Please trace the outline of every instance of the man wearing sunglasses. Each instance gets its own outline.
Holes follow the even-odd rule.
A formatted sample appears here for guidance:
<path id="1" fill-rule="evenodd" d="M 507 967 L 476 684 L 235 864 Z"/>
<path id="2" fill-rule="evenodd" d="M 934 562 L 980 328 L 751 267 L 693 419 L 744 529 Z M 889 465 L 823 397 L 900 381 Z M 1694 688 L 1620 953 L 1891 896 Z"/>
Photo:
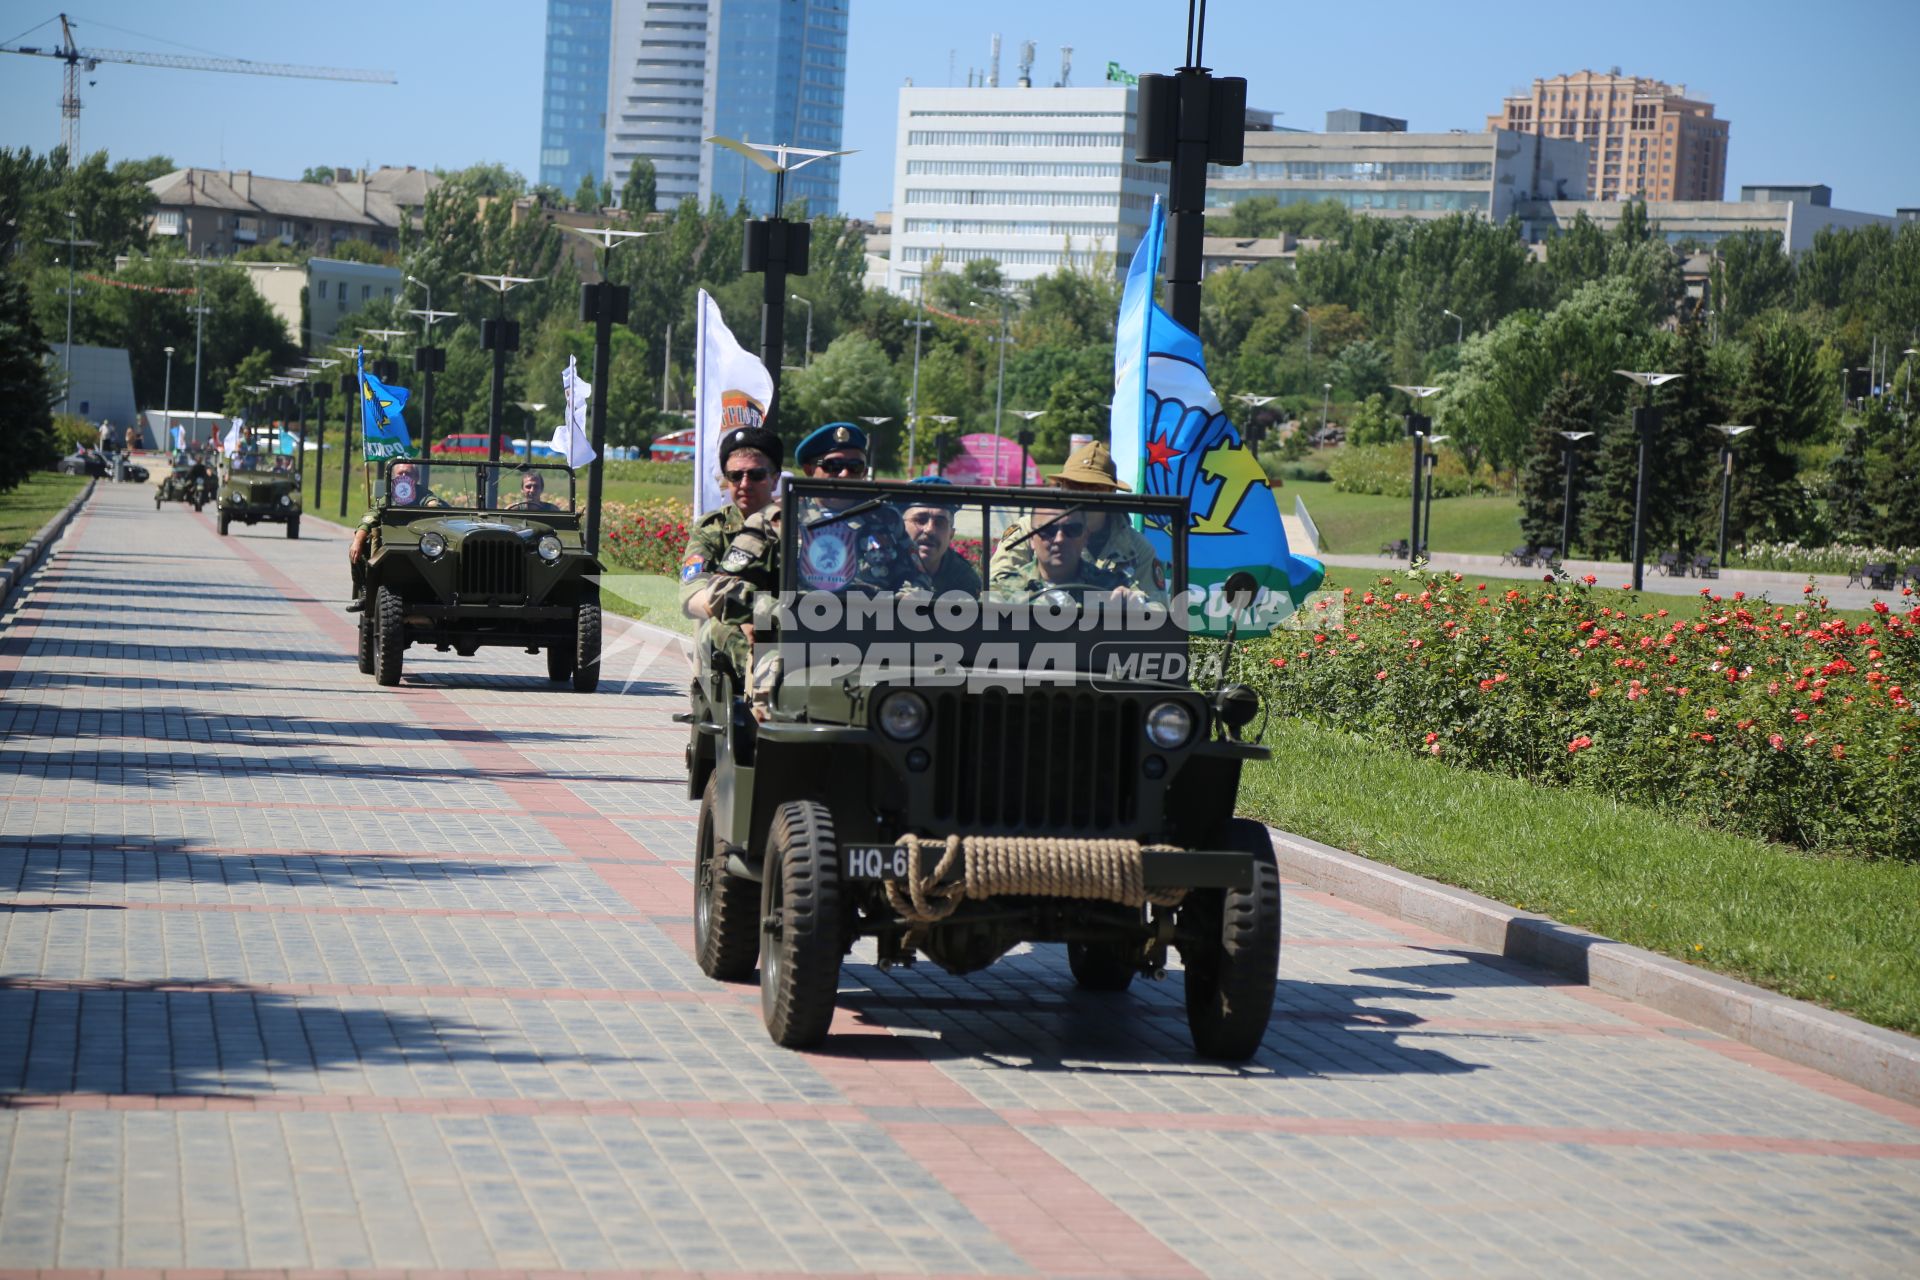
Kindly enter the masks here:
<path id="1" fill-rule="evenodd" d="M 928 575 L 936 596 L 955 591 L 977 597 L 981 589 L 981 579 L 976 569 L 951 546 L 957 506 L 938 497 L 936 486 L 950 486 L 951 482 L 940 476 L 919 476 L 912 482 L 936 490 L 903 505 L 904 524 L 922 568 Z"/>
<path id="2" fill-rule="evenodd" d="M 1125 519 L 1102 511 L 1082 512 L 1088 528 L 1084 553 L 1088 561 L 1157 600 L 1165 601 L 1167 564 L 1158 558 L 1150 542 Z M 1108 445 L 1096 440 L 1073 452 L 1059 472 L 1047 479 L 1048 486 L 1070 492 L 1124 492 L 1129 488 L 1117 479 L 1117 471 Z M 1031 518 L 1025 517 L 1010 522 L 989 562 L 989 580 L 994 584 L 1026 576 L 1037 549 L 1035 539 L 1023 537 L 1033 525 Z"/>
<path id="3" fill-rule="evenodd" d="M 749 517 L 769 506 L 785 448 L 776 434 L 761 427 L 744 425 L 723 435 L 719 449 L 721 486 L 729 501 L 701 517 L 691 530 L 681 566 L 680 604 L 686 617 L 704 621 L 713 617 L 712 574 Z"/>
<path id="4" fill-rule="evenodd" d="M 866 503 L 866 495 L 851 492 L 847 497 L 812 498 L 797 512 L 805 529 L 799 550 L 802 560 L 800 583 L 803 589 L 887 591 L 931 588 L 897 508 L 885 502 L 853 514 L 853 508 Z M 752 593 L 777 589 L 780 576 L 780 508 L 772 504 L 747 519 L 720 561 L 710 596 L 716 618 L 742 622 L 751 616 Z M 795 460 L 809 478 L 865 480 L 868 475 L 868 438 L 862 428 L 843 422 L 826 424 L 808 435 L 795 450 Z M 848 511 L 847 518 L 816 525 L 817 517 Z"/>
<path id="5" fill-rule="evenodd" d="M 1144 595 L 1119 572 L 1103 567 L 1086 554 L 1091 528 L 1088 511 L 1065 504 L 1035 508 L 1022 522 L 1033 531 L 1022 545 L 1031 548 L 1031 559 L 1023 566 L 993 573 L 992 593 L 1001 599 L 1030 600 L 1057 590 L 1078 596 L 1084 593 L 1110 594 L 1116 599 L 1126 595 Z"/>

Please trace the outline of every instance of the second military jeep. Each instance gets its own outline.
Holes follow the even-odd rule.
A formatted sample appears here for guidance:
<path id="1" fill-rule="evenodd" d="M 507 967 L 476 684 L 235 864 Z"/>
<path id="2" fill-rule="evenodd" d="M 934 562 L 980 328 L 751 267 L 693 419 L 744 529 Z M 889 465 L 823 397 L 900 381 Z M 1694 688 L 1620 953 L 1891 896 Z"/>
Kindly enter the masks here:
<path id="1" fill-rule="evenodd" d="M 880 965 L 909 965 L 921 953 L 955 974 L 981 969 L 1021 943 L 1061 944 L 1080 988 L 1119 992 L 1138 974 L 1162 975 L 1172 948 L 1181 956 L 1190 1033 L 1201 1055 L 1238 1061 L 1257 1051 L 1269 1023 L 1280 951 L 1281 891 L 1267 829 L 1234 813 L 1241 766 L 1268 753 L 1242 736 L 1260 704 L 1245 686 L 1196 689 L 1190 671 L 1185 499 L 979 488 L 795 479 L 782 494 L 779 598 L 759 598 L 747 657 L 739 644 L 707 644 L 690 693 L 689 794 L 699 799 L 694 914 L 697 961 L 710 977 L 745 981 L 759 966 L 762 1015 L 773 1040 L 794 1048 L 822 1041 L 833 1018 L 841 963 L 858 939 L 873 938 Z M 845 537 L 855 515 L 884 503 L 910 510 L 937 500 L 952 513 L 949 555 L 964 555 L 987 583 L 979 593 L 862 589 L 863 534 Z M 1149 566 L 1151 587 L 1104 572 L 1081 549 L 1100 520 L 1154 521 L 1171 534 L 1171 560 Z M 1023 571 L 990 573 L 995 549 L 1017 559 L 1026 541 L 1043 543 Z M 1252 577 L 1227 585 L 1242 607 L 1254 598 Z"/>
<path id="2" fill-rule="evenodd" d="M 171 461 L 171 472 L 156 485 L 155 500 L 156 511 L 166 501 L 177 501 L 191 504 L 196 513 L 202 510 L 206 502 L 215 497 L 215 480 L 212 468 L 197 455 L 185 450 L 175 451 Z"/>
<path id="3" fill-rule="evenodd" d="M 586 693 L 596 689 L 600 675 L 601 619 L 597 579 L 602 567 L 585 549 L 571 470 L 559 466 L 390 459 L 384 462 L 370 539 L 359 621 L 359 667 L 385 686 L 399 683 L 406 647 L 422 642 L 469 657 L 483 646 L 512 646 L 546 654 L 549 679 Z"/>
<path id="4" fill-rule="evenodd" d="M 222 456 L 219 491 L 216 506 L 219 535 L 228 536 L 231 523 L 283 523 L 289 539 L 298 539 L 302 509 L 301 474 L 297 458 L 277 451 L 284 434 L 274 426 L 242 427 L 237 449 Z"/>

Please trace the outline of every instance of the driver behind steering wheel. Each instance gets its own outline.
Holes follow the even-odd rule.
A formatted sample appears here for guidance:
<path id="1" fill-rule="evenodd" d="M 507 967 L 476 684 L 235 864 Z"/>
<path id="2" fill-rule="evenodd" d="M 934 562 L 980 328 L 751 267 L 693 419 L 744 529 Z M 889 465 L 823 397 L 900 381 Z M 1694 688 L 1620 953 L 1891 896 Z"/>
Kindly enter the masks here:
<path id="1" fill-rule="evenodd" d="M 1052 592 L 1064 592 L 1077 598 L 1092 594 L 1106 594 L 1117 600 L 1130 597 L 1146 599 L 1146 593 L 1133 586 L 1124 574 L 1100 565 L 1085 554 L 1089 533 L 1088 512 L 1067 505 L 1035 508 L 1026 519 L 1026 527 L 1032 530 L 1025 543 L 1032 548 L 1032 559 L 1023 564 L 1005 565 L 991 577 L 990 590 L 998 599 L 1033 600 Z"/>
<path id="2" fill-rule="evenodd" d="M 561 510 L 557 504 L 544 500 L 544 478 L 541 473 L 528 469 L 522 472 L 521 489 L 521 496 L 519 501 L 506 508 L 510 511 L 539 511 L 548 512 Z"/>

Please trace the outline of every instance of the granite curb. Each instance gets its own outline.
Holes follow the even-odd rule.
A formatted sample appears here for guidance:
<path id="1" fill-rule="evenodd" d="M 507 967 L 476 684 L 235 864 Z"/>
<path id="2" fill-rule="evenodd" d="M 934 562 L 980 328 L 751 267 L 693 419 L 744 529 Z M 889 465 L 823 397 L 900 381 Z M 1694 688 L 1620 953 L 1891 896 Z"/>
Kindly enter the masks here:
<path id="1" fill-rule="evenodd" d="M 32 538 L 28 539 L 0 570 L 0 610 L 4 610 L 20 585 L 43 560 L 50 548 L 92 494 L 99 481 L 92 477 L 76 497 L 42 527 Z"/>
<path id="2" fill-rule="evenodd" d="M 1284 877 L 1422 927 L 1637 1003 L 1902 1102 L 1920 1105 L 1920 1040 L 1534 914 L 1273 828 L 1276 857 Z"/>

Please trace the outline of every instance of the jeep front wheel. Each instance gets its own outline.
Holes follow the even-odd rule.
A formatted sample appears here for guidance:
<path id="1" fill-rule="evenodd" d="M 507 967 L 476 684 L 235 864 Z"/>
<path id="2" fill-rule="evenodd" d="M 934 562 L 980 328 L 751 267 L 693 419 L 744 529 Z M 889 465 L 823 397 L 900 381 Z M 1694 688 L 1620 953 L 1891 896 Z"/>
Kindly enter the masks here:
<path id="1" fill-rule="evenodd" d="M 843 952 L 839 858 L 830 815 L 824 806 L 808 800 L 784 803 L 775 813 L 764 867 L 760 913 L 761 1003 L 764 1022 L 774 1042 L 789 1048 L 807 1048 L 824 1040 L 833 1017 Z"/>
<path id="2" fill-rule="evenodd" d="M 752 975 L 759 958 L 760 934 L 755 914 L 761 895 L 760 887 L 749 880 L 728 873 L 726 851 L 713 828 L 717 780 L 710 775 L 703 792 L 697 828 L 694 921 L 694 935 L 697 964 L 708 977 L 729 982 L 743 981 Z"/>
<path id="3" fill-rule="evenodd" d="M 230 516 L 225 513 L 221 513 L 218 517 L 218 534 L 223 537 L 229 536 Z"/>
<path id="4" fill-rule="evenodd" d="M 287 520 L 286 531 L 286 538 L 295 540 L 299 539 L 300 523 L 300 518 L 297 514 Z"/>
<path id="5" fill-rule="evenodd" d="M 585 693 L 595 692 L 599 683 L 602 629 L 601 607 L 596 603 L 583 603 L 576 607 L 576 630 L 574 660 L 571 675 L 574 690 Z"/>
<path id="6" fill-rule="evenodd" d="M 1138 968 L 1134 958 L 1140 947 L 1122 942 L 1071 942 L 1067 944 L 1069 966 L 1077 985 L 1084 990 L 1107 992 L 1122 992 L 1129 987 Z"/>
<path id="7" fill-rule="evenodd" d="M 575 671 L 575 642 L 560 642 L 548 646 L 545 651 L 548 677 L 552 683 L 564 683 L 570 680 Z"/>
<path id="8" fill-rule="evenodd" d="M 405 636 L 404 603 L 400 596 L 390 588 L 381 586 L 376 595 L 377 623 L 374 662 L 374 673 L 377 683 L 384 686 L 394 686 L 400 683 L 406 641 Z"/>
<path id="9" fill-rule="evenodd" d="M 1250 888 L 1195 892 L 1181 912 L 1198 911 L 1199 930 L 1179 942 L 1185 971 L 1185 998 L 1190 1031 L 1196 1050 L 1205 1057 L 1238 1061 L 1256 1053 L 1270 1021 L 1277 980 L 1282 916 L 1280 884 L 1269 835 L 1262 823 L 1234 818 L 1225 829 L 1223 847 L 1250 855 L 1253 873 Z"/>
<path id="10" fill-rule="evenodd" d="M 358 616 L 358 666 L 361 674 L 373 675 L 375 668 L 376 636 L 375 619 L 370 609 L 364 607 Z"/>

